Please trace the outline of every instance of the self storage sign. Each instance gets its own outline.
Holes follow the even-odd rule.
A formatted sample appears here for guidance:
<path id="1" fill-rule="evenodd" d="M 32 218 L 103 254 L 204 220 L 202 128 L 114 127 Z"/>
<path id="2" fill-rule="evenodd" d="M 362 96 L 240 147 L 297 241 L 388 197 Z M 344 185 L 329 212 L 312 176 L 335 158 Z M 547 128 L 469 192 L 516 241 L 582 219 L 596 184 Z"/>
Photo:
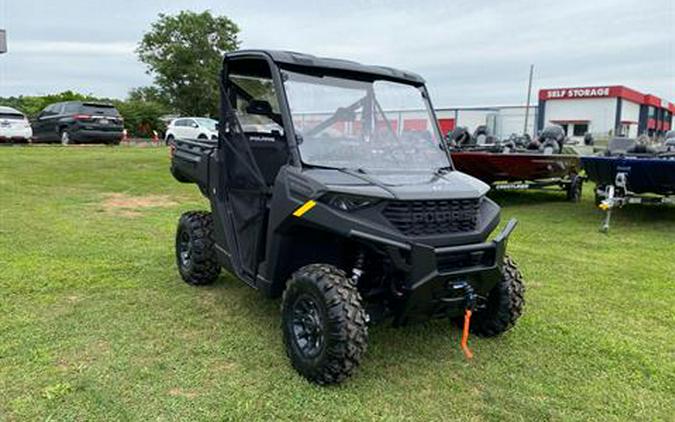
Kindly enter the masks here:
<path id="1" fill-rule="evenodd" d="M 589 98 L 606 97 L 610 96 L 610 87 L 591 87 L 587 88 L 572 88 L 558 89 L 544 90 L 542 98 L 546 99 L 558 99 L 581 98 Z"/>

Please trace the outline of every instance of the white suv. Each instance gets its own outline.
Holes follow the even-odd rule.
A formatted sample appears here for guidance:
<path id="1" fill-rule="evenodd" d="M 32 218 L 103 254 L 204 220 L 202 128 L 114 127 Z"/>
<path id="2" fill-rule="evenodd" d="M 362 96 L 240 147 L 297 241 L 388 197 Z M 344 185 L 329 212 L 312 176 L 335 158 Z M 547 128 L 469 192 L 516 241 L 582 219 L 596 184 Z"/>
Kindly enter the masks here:
<path id="1" fill-rule="evenodd" d="M 175 139 L 202 140 L 217 140 L 218 136 L 216 125 L 217 121 L 213 119 L 198 117 L 185 117 L 175 119 L 168 125 L 164 141 L 169 142 Z"/>
<path id="2" fill-rule="evenodd" d="M 9 107 L 0 106 L 0 142 L 29 142 L 33 135 L 31 125 L 25 115 L 16 109 Z"/>

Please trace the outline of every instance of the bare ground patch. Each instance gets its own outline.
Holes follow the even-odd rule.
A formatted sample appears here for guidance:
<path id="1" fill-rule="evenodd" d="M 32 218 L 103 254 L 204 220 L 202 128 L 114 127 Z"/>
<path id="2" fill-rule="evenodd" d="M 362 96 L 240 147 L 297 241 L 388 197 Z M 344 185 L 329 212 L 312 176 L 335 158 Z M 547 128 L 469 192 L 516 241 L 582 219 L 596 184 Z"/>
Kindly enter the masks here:
<path id="1" fill-rule="evenodd" d="M 124 217 L 132 218 L 141 216 L 144 209 L 170 207 L 179 204 L 168 195 L 155 195 L 133 196 L 122 193 L 107 193 L 105 198 L 101 203 L 101 207 L 104 212 Z"/>
<path id="2" fill-rule="evenodd" d="M 170 396 L 179 397 L 183 397 L 188 399 L 192 399 L 198 396 L 198 393 L 193 391 L 186 391 L 179 388 L 174 388 L 168 391 Z"/>

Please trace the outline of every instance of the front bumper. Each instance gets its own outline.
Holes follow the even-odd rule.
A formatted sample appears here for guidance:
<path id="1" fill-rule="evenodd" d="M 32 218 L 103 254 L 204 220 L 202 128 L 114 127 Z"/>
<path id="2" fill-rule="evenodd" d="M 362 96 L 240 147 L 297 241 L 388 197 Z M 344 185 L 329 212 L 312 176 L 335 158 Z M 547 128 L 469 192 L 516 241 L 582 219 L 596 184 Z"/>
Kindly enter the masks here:
<path id="1" fill-rule="evenodd" d="M 397 292 L 398 300 L 392 305 L 395 325 L 400 325 L 412 319 L 426 319 L 436 316 L 456 316 L 462 314 L 467 304 L 464 296 L 455 287 L 461 284 L 468 284 L 479 297 L 485 298 L 501 277 L 501 270 L 509 236 L 517 224 L 517 220 L 511 219 L 504 228 L 492 241 L 458 246 L 433 247 L 422 244 L 406 244 L 373 237 L 363 233 L 351 233 L 354 237 L 373 242 L 377 242 L 383 245 L 396 269 L 408 275 L 406 279 Z"/>

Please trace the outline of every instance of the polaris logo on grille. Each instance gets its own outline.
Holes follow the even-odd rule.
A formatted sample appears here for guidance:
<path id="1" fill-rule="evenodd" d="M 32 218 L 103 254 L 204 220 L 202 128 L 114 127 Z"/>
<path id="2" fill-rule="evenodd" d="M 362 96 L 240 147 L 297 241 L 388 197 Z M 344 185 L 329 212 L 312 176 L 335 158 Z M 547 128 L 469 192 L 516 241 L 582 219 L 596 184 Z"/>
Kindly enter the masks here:
<path id="1" fill-rule="evenodd" d="M 413 223 L 443 223 L 455 220 L 471 220 L 474 216 L 474 211 L 451 211 L 446 211 L 412 212 L 412 219 Z"/>

